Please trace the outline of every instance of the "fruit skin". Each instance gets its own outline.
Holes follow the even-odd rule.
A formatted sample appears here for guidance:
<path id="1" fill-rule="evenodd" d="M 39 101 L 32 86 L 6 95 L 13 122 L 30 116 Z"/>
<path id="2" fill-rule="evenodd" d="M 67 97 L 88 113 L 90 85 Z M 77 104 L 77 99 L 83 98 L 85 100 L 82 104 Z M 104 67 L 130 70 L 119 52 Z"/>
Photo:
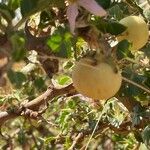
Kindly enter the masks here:
<path id="1" fill-rule="evenodd" d="M 121 85 L 122 79 L 121 73 L 119 71 L 116 73 L 111 65 L 103 61 L 97 60 L 97 64 L 93 66 L 94 62 L 91 58 L 81 58 L 80 61 L 75 64 L 72 74 L 72 77 L 73 83 L 77 91 L 82 94 L 88 97 L 95 99 L 100 99 L 100 100 L 104 99 L 108 99 L 114 96 L 118 91 Z"/>
<path id="2" fill-rule="evenodd" d="M 121 35 L 117 37 L 118 41 L 120 41 L 126 39 L 130 42 L 132 43 L 132 45 L 131 50 L 133 51 L 138 50 L 144 46 L 147 42 L 148 41 L 149 33 L 148 27 L 146 23 L 143 19 L 138 16 L 129 16 L 127 17 L 126 17 L 120 20 L 120 23 L 128 28 L 127 29 L 127 30 L 121 34 Z"/>

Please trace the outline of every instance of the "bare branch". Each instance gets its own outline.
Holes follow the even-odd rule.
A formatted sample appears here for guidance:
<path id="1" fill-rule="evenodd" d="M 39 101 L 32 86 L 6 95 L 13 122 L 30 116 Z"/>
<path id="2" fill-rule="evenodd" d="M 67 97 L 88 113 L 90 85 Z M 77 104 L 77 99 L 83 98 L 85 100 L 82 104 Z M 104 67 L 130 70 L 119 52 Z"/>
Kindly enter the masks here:
<path id="1" fill-rule="evenodd" d="M 39 108 L 43 103 L 44 105 L 46 101 L 47 102 L 53 99 L 53 98 L 57 96 L 66 94 L 71 93 L 69 94 L 73 93 L 74 95 L 75 91 L 75 90 L 72 84 L 70 84 L 70 85 L 61 89 L 52 88 L 48 88 L 46 92 L 45 92 L 41 95 L 33 100 L 27 103 L 22 106 L 19 106 L 21 107 L 15 109 L 15 110 L 7 112 L 8 111 L 4 112 L 0 112 L 0 126 L 6 121 L 10 119 L 12 119 L 16 117 L 21 115 L 22 111 L 27 108 L 35 111 L 38 111 Z"/>

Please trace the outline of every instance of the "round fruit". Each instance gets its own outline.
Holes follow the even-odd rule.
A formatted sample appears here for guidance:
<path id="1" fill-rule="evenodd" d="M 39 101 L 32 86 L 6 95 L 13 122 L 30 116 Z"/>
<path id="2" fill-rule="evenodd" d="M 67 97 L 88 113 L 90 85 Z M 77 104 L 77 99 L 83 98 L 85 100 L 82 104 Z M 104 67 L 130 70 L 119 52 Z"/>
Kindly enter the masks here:
<path id="1" fill-rule="evenodd" d="M 82 94 L 88 97 L 95 99 L 108 99 L 114 96 L 118 91 L 121 85 L 122 79 L 121 73 L 118 71 L 116 72 L 113 66 L 103 61 L 97 60 L 97 61 L 94 65 L 94 63 L 93 59 L 89 58 L 81 58 L 80 61 L 75 64 L 72 75 L 73 83 L 77 91 Z"/>
<path id="2" fill-rule="evenodd" d="M 148 27 L 146 23 L 143 19 L 138 16 L 130 16 L 126 17 L 121 20 L 120 21 L 121 24 L 127 27 L 127 30 L 121 34 L 121 35 L 117 37 L 118 41 L 120 41 L 126 39 L 130 42 L 132 43 L 131 51 L 132 50 L 137 50 L 141 48 L 147 43 L 149 35 L 149 32 Z"/>

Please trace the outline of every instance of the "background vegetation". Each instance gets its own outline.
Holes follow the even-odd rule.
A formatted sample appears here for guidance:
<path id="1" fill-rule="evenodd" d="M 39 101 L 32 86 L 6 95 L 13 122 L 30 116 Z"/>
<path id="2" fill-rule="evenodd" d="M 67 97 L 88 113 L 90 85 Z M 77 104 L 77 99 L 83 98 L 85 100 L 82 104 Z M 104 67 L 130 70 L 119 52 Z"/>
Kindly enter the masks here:
<path id="1" fill-rule="evenodd" d="M 78 5 L 79 14 L 76 19 L 75 35 L 70 32 L 71 24 L 68 23 L 68 19 L 66 15 L 67 7 L 67 1 L 63 0 L 1 0 L 0 7 L 0 104 L 0 149 L 21 149 L 25 150 L 32 149 L 46 149 L 59 150 L 64 149 L 69 150 L 78 149 L 82 150 L 86 149 L 93 150 L 99 149 L 110 150 L 134 150 L 139 149 L 143 150 L 150 149 L 150 64 L 149 60 L 150 56 L 150 41 L 140 50 L 131 54 L 130 48 L 131 44 L 127 40 L 116 43 L 116 36 L 121 33 L 126 29 L 123 25 L 119 24 L 119 20 L 127 16 L 134 15 L 141 16 L 146 21 L 149 27 L 150 15 L 150 0 L 145 0 L 141 1 L 137 0 L 96 0 L 98 5 L 103 7 L 107 11 L 107 16 L 101 17 L 93 15 L 89 9 L 94 8 L 89 4 L 89 8 Z M 125 79 L 119 92 L 114 97 L 106 101 L 94 100 L 77 93 L 73 86 L 71 76 L 72 69 L 75 61 L 84 56 L 89 54 L 95 47 L 98 41 L 104 49 L 110 51 L 115 57 Z M 74 3 L 84 0 L 78 0 Z"/>

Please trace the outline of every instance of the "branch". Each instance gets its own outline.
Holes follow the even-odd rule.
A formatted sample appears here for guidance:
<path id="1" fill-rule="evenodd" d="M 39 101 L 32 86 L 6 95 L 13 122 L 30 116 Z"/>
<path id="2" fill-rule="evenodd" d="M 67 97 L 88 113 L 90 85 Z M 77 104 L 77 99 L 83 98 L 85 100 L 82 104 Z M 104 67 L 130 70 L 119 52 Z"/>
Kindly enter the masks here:
<path id="1" fill-rule="evenodd" d="M 5 122 L 8 120 L 12 119 L 18 116 L 21 116 L 23 111 L 27 109 L 28 109 L 32 111 L 39 111 L 40 106 L 41 106 L 48 103 L 50 100 L 50 103 L 52 99 L 57 96 L 63 95 L 70 96 L 76 93 L 76 91 L 72 84 L 69 85 L 61 89 L 57 89 L 53 87 L 48 88 L 43 94 L 36 98 L 31 101 L 30 101 L 23 105 L 20 105 L 20 106 L 13 109 L 13 111 L 10 111 L 0 112 L 0 126 Z M 140 103 L 141 102 L 136 101 L 134 98 L 130 97 L 126 97 L 116 96 L 123 105 L 127 108 L 129 112 L 132 112 L 134 107 L 138 105 L 138 106 L 142 107 Z"/>
<path id="2" fill-rule="evenodd" d="M 43 93 L 43 94 L 29 102 L 18 108 L 18 107 L 14 110 L 12 111 L 0 112 L 0 126 L 5 122 L 10 119 L 12 119 L 16 117 L 21 115 L 21 114 L 24 109 L 30 109 L 34 111 L 38 111 L 39 107 L 44 104 L 53 99 L 54 97 L 66 94 L 70 94 L 75 93 L 75 90 L 72 84 L 70 84 L 70 85 L 61 89 L 52 88 L 48 88 L 46 92 Z"/>
<path id="3" fill-rule="evenodd" d="M 83 133 L 82 132 L 78 134 L 75 138 L 71 146 L 68 150 L 73 150 L 75 146 L 78 142 L 83 136 Z"/>

